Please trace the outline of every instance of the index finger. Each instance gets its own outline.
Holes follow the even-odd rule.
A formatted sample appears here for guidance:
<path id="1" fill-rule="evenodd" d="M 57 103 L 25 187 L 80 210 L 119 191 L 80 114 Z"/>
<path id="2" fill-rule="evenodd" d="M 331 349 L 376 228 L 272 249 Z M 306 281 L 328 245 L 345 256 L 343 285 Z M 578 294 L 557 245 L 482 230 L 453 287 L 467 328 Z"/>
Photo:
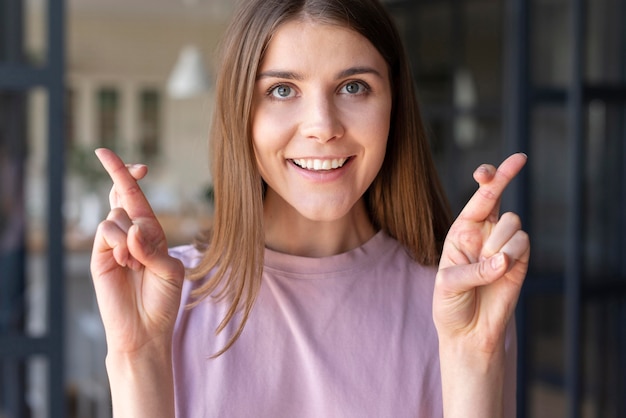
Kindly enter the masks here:
<path id="1" fill-rule="evenodd" d="M 518 153 L 510 156 L 504 161 L 500 165 L 489 181 L 480 184 L 478 189 L 466 205 L 459 215 L 459 219 L 475 221 L 486 221 L 491 215 L 497 219 L 501 197 L 506 187 L 520 171 L 526 163 L 527 159 L 526 155 L 522 153 Z"/>
<path id="2" fill-rule="evenodd" d="M 137 183 L 136 179 L 132 176 L 124 162 L 112 151 L 104 148 L 100 148 L 95 150 L 96 155 L 111 178 L 112 179 L 122 207 L 131 219 L 143 217 L 155 217 L 151 207 L 145 196 Z"/>

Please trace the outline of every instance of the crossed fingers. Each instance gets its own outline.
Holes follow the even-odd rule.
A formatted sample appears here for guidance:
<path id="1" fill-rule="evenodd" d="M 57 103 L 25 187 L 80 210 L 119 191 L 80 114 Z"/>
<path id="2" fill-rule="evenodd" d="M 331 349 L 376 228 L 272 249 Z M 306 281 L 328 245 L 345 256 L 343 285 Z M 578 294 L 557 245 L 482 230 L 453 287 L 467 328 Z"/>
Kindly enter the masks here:
<path id="1" fill-rule="evenodd" d="M 457 250 L 449 254 L 450 258 L 446 257 L 442 258 L 442 267 L 461 262 L 475 263 L 490 258 L 499 253 L 507 255 L 507 263 L 509 267 L 513 266 L 517 260 L 525 260 L 528 255 L 529 244 L 527 235 L 522 229 L 520 217 L 513 213 L 506 213 L 500 216 L 500 205 L 503 192 L 511 181 L 525 165 L 527 158 L 525 154 L 514 154 L 506 159 L 497 169 L 491 165 L 482 165 L 474 173 L 474 178 L 479 183 L 479 188 L 468 202 L 455 221 L 448 236 L 449 245 Z"/>
<path id="2" fill-rule="evenodd" d="M 510 155 L 497 169 L 490 165 L 482 165 L 475 171 L 474 176 L 479 185 L 479 189 L 472 197 L 461 212 L 458 219 L 478 222 L 485 221 L 497 222 L 499 216 L 500 204 L 503 191 L 524 166 L 527 160 L 526 155 L 521 153 Z"/>
<path id="3" fill-rule="evenodd" d="M 100 149 L 96 150 L 96 154 L 100 160 L 103 166 L 113 181 L 113 187 L 109 196 L 111 208 L 121 207 L 125 210 L 130 219 L 143 218 L 156 218 L 149 203 L 137 183 L 137 179 L 139 179 L 145 175 L 147 171 L 146 167 L 142 165 L 132 165 L 128 166 L 113 152 L 107 149 Z"/>

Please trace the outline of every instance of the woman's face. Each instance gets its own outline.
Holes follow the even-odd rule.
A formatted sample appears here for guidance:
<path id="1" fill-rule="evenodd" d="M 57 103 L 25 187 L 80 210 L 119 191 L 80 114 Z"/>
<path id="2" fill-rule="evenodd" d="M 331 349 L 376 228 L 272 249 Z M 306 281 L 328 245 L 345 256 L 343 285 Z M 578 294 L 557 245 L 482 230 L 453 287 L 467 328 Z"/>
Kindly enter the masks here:
<path id="1" fill-rule="evenodd" d="M 285 212 L 295 210 L 299 216 L 312 221 L 336 221 L 340 219 L 362 222 L 362 219 L 350 219 L 355 207 L 380 170 L 384 157 L 389 130 L 392 101 L 387 65 L 382 56 L 368 40 L 356 32 L 347 28 L 305 20 L 287 22 L 280 27 L 272 38 L 257 74 L 252 115 L 252 137 L 259 170 L 268 187 L 264 206 Z"/>

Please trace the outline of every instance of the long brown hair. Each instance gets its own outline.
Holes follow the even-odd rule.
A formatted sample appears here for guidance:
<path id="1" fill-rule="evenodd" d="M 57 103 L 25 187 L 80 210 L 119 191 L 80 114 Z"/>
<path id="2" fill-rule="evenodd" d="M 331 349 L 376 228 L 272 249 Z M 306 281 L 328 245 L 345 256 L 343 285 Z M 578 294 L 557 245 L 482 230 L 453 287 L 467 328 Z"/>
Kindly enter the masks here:
<path id="1" fill-rule="evenodd" d="M 246 0 L 241 4 L 228 29 L 222 44 L 222 60 L 216 87 L 216 104 L 211 136 L 211 151 L 215 201 L 214 226 L 202 243 L 203 256 L 198 266 L 190 270 L 189 279 L 204 281 L 194 290 L 195 304 L 207 296 L 228 301 L 230 308 L 215 332 L 220 333 L 240 310 L 242 314 L 239 326 L 224 348 L 214 356 L 220 355 L 234 343 L 242 331 L 260 288 L 264 257 L 263 196 L 264 185 L 257 168 L 251 137 L 251 119 L 252 99 L 257 72 L 273 33 L 286 21 L 307 18 L 324 23 L 349 27 L 368 39 L 385 59 L 389 68 L 393 102 L 390 130 L 385 160 L 381 169 L 365 196 L 372 223 L 402 243 L 417 262 L 429 265 L 437 263 L 443 241 L 451 220 L 448 205 L 439 181 L 422 124 L 409 67 L 400 37 L 390 16 L 377 0 Z"/>

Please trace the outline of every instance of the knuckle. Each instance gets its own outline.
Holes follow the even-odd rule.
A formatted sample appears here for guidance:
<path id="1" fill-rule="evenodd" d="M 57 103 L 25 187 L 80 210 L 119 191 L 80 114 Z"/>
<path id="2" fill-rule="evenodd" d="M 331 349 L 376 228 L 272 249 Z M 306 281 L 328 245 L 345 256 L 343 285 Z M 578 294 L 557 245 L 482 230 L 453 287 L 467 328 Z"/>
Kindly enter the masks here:
<path id="1" fill-rule="evenodd" d="M 502 214 L 500 218 L 500 220 L 512 226 L 516 229 L 521 229 L 522 225 L 521 218 L 516 213 L 512 212 L 507 212 L 503 214 Z"/>
<path id="2" fill-rule="evenodd" d="M 491 188 L 485 187 L 481 187 L 478 189 L 478 193 L 485 199 L 490 201 L 497 200 L 499 196 Z"/>
<path id="3" fill-rule="evenodd" d="M 481 262 L 476 264 L 476 274 L 481 281 L 483 282 L 487 282 L 489 278 L 489 273 L 488 275 L 489 270 L 487 266 L 487 262 L 485 261 L 486 262 Z"/>
<path id="4" fill-rule="evenodd" d="M 183 277 L 185 273 L 185 268 L 182 262 L 178 259 L 174 258 L 173 269 L 173 276 L 176 277 Z"/>
<path id="5" fill-rule="evenodd" d="M 118 228 L 126 230 L 129 228 L 132 222 L 127 212 L 122 208 L 117 208 L 111 209 L 107 216 L 106 220 L 117 226 Z"/>
<path id="6" fill-rule="evenodd" d="M 114 248 L 120 246 L 124 246 L 126 242 L 125 236 L 115 222 L 109 220 L 104 220 L 98 225 L 96 229 L 96 233 L 94 242 L 100 243 L 97 245 L 104 248 Z"/>
<path id="7" fill-rule="evenodd" d="M 152 245 L 148 244 L 143 247 L 144 256 L 148 259 L 158 258 L 160 254 L 158 247 L 156 245 Z"/>
<path id="8" fill-rule="evenodd" d="M 115 219 L 120 217 L 127 216 L 126 212 L 123 208 L 117 207 L 116 208 L 112 208 L 107 216 L 107 220 Z"/>
<path id="9" fill-rule="evenodd" d="M 143 194 L 142 193 L 141 189 L 139 186 L 136 182 L 132 182 L 132 184 L 127 187 L 124 191 L 124 194 L 131 198 L 135 196 Z"/>
<path id="10" fill-rule="evenodd" d="M 480 235 L 476 234 L 472 231 L 466 230 L 459 230 L 456 237 L 458 244 L 460 248 L 474 248 L 480 246 L 482 243 L 482 238 Z"/>
<path id="11" fill-rule="evenodd" d="M 435 287 L 436 291 L 441 294 L 445 295 L 449 293 L 454 293 L 454 282 L 455 284 L 454 276 L 452 272 L 453 269 L 445 268 L 447 269 L 439 269 L 436 276 Z"/>
<path id="12" fill-rule="evenodd" d="M 96 236 L 100 236 L 104 235 L 107 228 L 107 227 L 106 223 L 110 221 L 104 220 L 97 225 L 96 230 Z"/>
<path id="13" fill-rule="evenodd" d="M 122 236 L 125 239 L 127 229 L 125 227 L 125 221 L 110 215 L 98 225 L 95 233 L 104 237 L 108 240 L 116 240 L 121 239 Z"/>
<path id="14" fill-rule="evenodd" d="M 98 224 L 96 231 L 96 233 L 102 235 L 109 234 L 112 230 L 116 228 L 116 226 L 114 222 L 107 218 Z"/>
<path id="15" fill-rule="evenodd" d="M 516 234 L 517 239 L 523 244 L 527 246 L 531 245 L 530 244 L 530 240 L 529 235 L 526 231 L 522 230 L 518 230 Z"/>

